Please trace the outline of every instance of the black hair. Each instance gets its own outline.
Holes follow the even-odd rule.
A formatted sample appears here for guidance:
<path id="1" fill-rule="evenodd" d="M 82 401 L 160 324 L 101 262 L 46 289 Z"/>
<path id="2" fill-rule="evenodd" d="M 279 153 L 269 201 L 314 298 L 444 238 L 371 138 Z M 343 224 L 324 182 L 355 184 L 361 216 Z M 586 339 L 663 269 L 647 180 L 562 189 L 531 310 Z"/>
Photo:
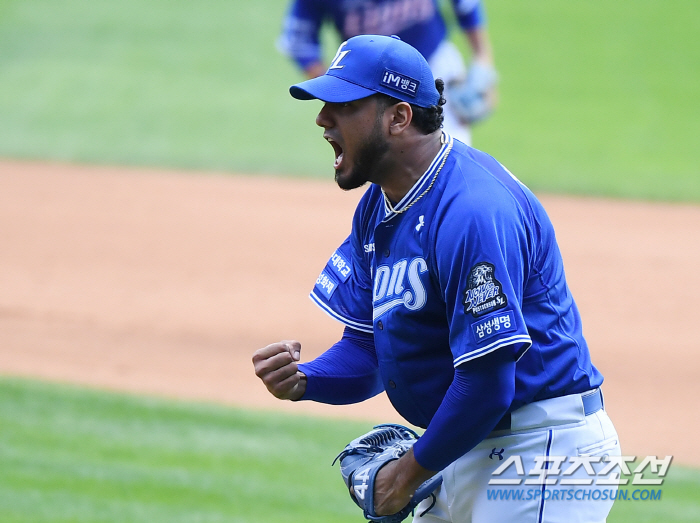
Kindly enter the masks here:
<path id="1" fill-rule="evenodd" d="M 445 103 L 445 99 L 443 95 L 444 89 L 444 82 L 440 77 L 435 80 L 435 86 L 440 96 L 437 105 L 432 105 L 426 108 L 410 104 L 413 112 L 413 118 L 411 123 L 424 134 L 431 134 L 441 128 L 444 120 L 443 111 L 443 106 Z M 381 93 L 376 95 L 384 109 L 401 102 L 399 99 Z"/>

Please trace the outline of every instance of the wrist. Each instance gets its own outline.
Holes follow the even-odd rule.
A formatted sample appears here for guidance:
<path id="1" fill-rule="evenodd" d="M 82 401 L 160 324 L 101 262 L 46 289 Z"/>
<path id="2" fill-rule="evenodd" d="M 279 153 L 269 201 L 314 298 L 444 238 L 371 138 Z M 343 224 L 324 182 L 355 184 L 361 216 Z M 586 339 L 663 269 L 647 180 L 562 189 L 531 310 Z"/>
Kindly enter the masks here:
<path id="1" fill-rule="evenodd" d="M 396 480 L 400 484 L 408 491 L 415 492 L 419 486 L 437 473 L 437 471 L 432 471 L 425 468 L 416 461 L 412 447 L 399 461 Z"/>
<path id="2" fill-rule="evenodd" d="M 288 399 L 292 401 L 298 401 L 302 399 L 306 391 L 307 383 L 307 376 L 302 372 L 298 370 L 297 374 L 299 378 L 298 382 L 289 394 Z"/>

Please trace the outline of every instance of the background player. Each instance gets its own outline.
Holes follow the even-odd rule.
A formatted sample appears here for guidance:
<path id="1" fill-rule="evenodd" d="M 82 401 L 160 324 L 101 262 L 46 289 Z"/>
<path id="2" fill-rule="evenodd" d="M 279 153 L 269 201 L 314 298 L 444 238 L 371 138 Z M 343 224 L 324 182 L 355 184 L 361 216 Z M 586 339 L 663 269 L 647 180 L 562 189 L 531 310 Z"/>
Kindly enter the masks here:
<path id="1" fill-rule="evenodd" d="M 325 71 L 320 44 L 320 30 L 324 22 L 332 23 L 342 40 L 363 34 L 396 35 L 420 51 L 427 60 L 436 78 L 442 78 L 448 88 L 447 103 L 444 109 L 444 127 L 453 137 L 471 145 L 470 125 L 490 114 L 496 102 L 496 74 L 494 69 L 492 49 L 485 25 L 484 10 L 480 0 L 451 0 L 458 22 L 466 37 L 472 52 L 471 63 L 468 75 L 462 55 L 454 44 L 448 40 L 448 31 L 437 0 L 292 0 L 278 44 L 279 48 L 293 59 L 309 78 L 320 77 Z"/>
<path id="2" fill-rule="evenodd" d="M 393 405 L 409 423 L 427 429 L 408 453 L 380 469 L 374 487 L 377 514 L 393 514 L 406 505 L 417 487 L 438 471 L 444 471 L 436 505 L 416 522 L 604 522 L 615 498 L 549 501 L 545 480 L 534 486 L 511 468 L 499 479 L 522 480 L 509 488 L 522 491 L 516 501 L 494 502 L 488 498 L 489 481 L 502 460 L 517 456 L 528 472 L 535 469 L 538 458 L 620 455 L 618 436 L 604 409 L 600 387 L 603 377 L 592 364 L 581 326 L 581 319 L 567 284 L 552 224 L 538 199 L 495 159 L 441 132 L 442 81 L 434 81 L 426 60 L 411 45 L 387 36 L 358 36 L 343 43 L 327 74 L 291 87 L 291 94 L 300 99 L 319 98 L 325 102 L 315 122 L 324 129 L 324 137 L 334 147 L 336 183 L 345 190 L 372 183 L 358 204 L 350 234 L 323 268 L 310 297 L 329 314 L 345 325 L 343 339 L 311 362 L 300 363 L 301 344 L 296 341 L 277 342 L 259 350 L 252 356 L 256 374 L 278 399 L 311 400 L 335 404 L 360 402 L 385 390 Z M 583 467 L 566 476 L 569 481 L 594 480 Z M 540 461 L 540 468 L 552 470 L 556 465 Z"/>

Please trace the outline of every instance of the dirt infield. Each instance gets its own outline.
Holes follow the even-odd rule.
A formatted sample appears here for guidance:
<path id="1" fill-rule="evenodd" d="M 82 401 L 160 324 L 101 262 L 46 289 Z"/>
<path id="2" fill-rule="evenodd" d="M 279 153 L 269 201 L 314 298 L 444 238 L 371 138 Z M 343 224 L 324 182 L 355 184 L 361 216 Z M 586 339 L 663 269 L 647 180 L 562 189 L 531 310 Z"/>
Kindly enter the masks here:
<path id="1" fill-rule="evenodd" d="M 302 358 L 312 358 L 337 339 L 343 329 L 314 306 L 307 296 L 320 268 L 349 229 L 349 219 L 361 192 L 342 193 L 332 182 L 238 176 L 0 161 L 0 372 L 171 397 L 207 400 L 248 407 L 384 421 L 400 421 L 383 396 L 358 406 L 339 407 L 274 401 L 253 375 L 250 357 L 254 349 L 280 339 L 299 339 L 303 345 Z M 699 314 L 695 299 L 700 293 L 700 207 L 546 196 L 541 196 L 557 230 L 572 291 L 580 307 L 594 361 L 606 377 L 604 389 L 608 409 L 620 433 L 625 454 L 674 454 L 676 462 L 700 466 L 700 451 L 693 438 L 700 424 L 694 401 L 700 396 L 700 349 L 693 327 Z"/>

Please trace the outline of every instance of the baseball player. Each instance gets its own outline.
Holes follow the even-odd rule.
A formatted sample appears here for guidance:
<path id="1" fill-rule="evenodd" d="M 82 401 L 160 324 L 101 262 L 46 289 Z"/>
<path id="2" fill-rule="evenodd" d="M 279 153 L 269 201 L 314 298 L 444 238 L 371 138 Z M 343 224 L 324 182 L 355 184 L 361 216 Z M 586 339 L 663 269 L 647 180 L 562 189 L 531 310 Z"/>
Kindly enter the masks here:
<path id="1" fill-rule="evenodd" d="M 310 79 L 325 73 L 320 44 L 320 30 L 325 21 L 332 24 L 343 41 L 361 34 L 397 35 L 420 51 L 428 61 L 435 76 L 443 79 L 449 90 L 443 116 L 445 128 L 454 137 L 467 144 L 471 143 L 470 125 L 490 115 L 496 101 L 496 75 L 493 65 L 492 49 L 485 25 L 484 8 L 479 0 L 451 0 L 459 24 L 465 35 L 472 53 L 471 65 L 468 72 L 461 54 L 455 45 L 447 39 L 448 32 L 437 0 L 292 0 L 284 22 L 283 30 L 278 42 L 278 48 L 293 59 Z"/>
<path id="2" fill-rule="evenodd" d="M 420 517 L 423 502 L 416 511 L 416 522 L 603 522 L 615 499 L 553 499 L 555 486 L 540 477 L 567 467 L 569 481 L 591 482 L 604 464 L 603 456 L 620 455 L 618 436 L 605 410 L 600 387 L 604 378 L 591 362 L 578 310 L 568 287 L 552 223 L 535 195 L 494 158 L 455 139 L 441 129 L 442 82 L 434 79 L 426 61 L 417 50 L 395 37 L 364 35 L 344 41 L 325 75 L 291 86 L 292 97 L 325 102 L 316 119 L 335 154 L 335 180 L 343 190 L 370 183 L 355 211 L 350 236 L 341 243 L 321 272 L 310 295 L 315 304 L 346 326 L 341 340 L 316 359 L 301 364 L 301 345 L 297 340 L 274 343 L 255 352 L 253 359 L 256 374 L 276 398 L 340 404 L 360 402 L 384 391 L 402 418 L 425 431 L 408 453 L 378 470 L 373 491 L 377 514 L 393 514 L 405 506 L 418 486 L 441 470 L 443 481 L 431 510 Z M 509 468 L 497 477 L 511 482 L 518 501 L 499 502 L 489 498 L 489 483 L 500 466 L 509 459 L 522 465 Z M 588 465 L 571 470 L 570 464 L 586 458 Z"/>

